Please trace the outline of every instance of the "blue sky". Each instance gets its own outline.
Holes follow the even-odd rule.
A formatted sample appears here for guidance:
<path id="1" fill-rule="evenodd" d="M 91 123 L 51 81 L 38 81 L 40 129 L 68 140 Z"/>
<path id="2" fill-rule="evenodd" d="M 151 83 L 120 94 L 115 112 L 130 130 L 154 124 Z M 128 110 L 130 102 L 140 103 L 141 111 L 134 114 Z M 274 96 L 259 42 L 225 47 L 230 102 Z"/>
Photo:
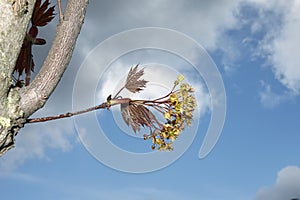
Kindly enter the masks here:
<path id="1" fill-rule="evenodd" d="M 92 156 L 78 138 L 78 132 L 88 130 L 89 120 L 81 130 L 77 130 L 73 119 L 67 119 L 39 124 L 26 125 L 16 138 L 16 147 L 0 159 L 0 185 L 2 198 L 17 199 L 97 199 L 150 200 L 160 198 L 178 200 L 185 199 L 194 200 L 280 200 L 300 197 L 300 144 L 298 116 L 300 112 L 300 58 L 298 54 L 300 23 L 300 0 L 287 1 L 265 0 L 184 1 L 158 0 L 148 1 L 116 1 L 90 1 L 86 19 L 71 62 L 60 84 L 43 109 L 33 116 L 43 116 L 72 111 L 73 90 L 78 80 L 76 76 L 84 60 L 96 46 L 111 36 L 134 28 L 157 27 L 172 29 L 192 38 L 204 48 L 215 63 L 222 77 L 226 92 L 227 111 L 223 131 L 214 149 L 203 159 L 198 158 L 199 150 L 208 128 L 212 111 L 210 102 L 218 99 L 210 99 L 204 77 L 193 76 L 189 71 L 193 67 L 181 68 L 186 63 L 177 57 L 161 51 L 142 50 L 116 58 L 100 81 L 93 86 L 97 88 L 95 96 L 90 97 L 83 94 L 74 101 L 84 107 L 95 100 L 100 99 L 99 103 L 114 90 L 116 82 L 123 78 L 131 64 L 138 62 L 145 64 L 154 63 L 168 66 L 177 72 L 184 73 L 189 81 L 196 86 L 200 112 L 199 127 L 193 142 L 178 160 L 162 169 L 148 173 L 137 174 L 121 172 L 106 166 Z M 149 143 L 124 135 L 109 111 L 98 111 L 97 115 L 108 137 L 125 150 L 148 152 L 150 147 Z M 37 66 L 41 65 L 51 43 L 55 29 L 54 22 L 40 32 L 40 36 L 47 37 L 48 47 L 36 47 L 34 57 Z M 91 70 L 83 75 L 83 89 L 96 75 Z M 108 156 L 112 156 L 111 152 L 99 145 L 99 151 Z M 165 74 L 157 77 L 167 82 L 173 76 Z M 103 57 L 109 56 L 119 49 L 111 48 Z M 102 59 L 91 61 L 91 65 L 97 65 Z M 135 43 L 134 39 L 120 44 L 121 49 L 125 43 Z M 182 40 L 173 46 L 184 47 Z M 129 160 L 138 166 L 143 164 L 135 160 Z M 200 64 L 202 60 L 196 54 L 195 58 Z"/>

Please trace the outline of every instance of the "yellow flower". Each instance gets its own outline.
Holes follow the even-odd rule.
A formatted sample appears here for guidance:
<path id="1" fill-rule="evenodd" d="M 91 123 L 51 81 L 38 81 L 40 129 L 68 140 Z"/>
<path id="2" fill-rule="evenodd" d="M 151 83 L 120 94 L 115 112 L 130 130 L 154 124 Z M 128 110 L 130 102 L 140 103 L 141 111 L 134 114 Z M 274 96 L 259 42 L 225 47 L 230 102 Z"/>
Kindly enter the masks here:
<path id="1" fill-rule="evenodd" d="M 175 105 L 175 109 L 176 113 L 182 113 L 183 111 L 183 107 L 182 106 L 184 105 L 180 104 L 176 104 L 178 105 Z"/>
<path id="2" fill-rule="evenodd" d="M 171 137 L 170 135 L 170 140 L 174 141 L 178 138 L 174 135 L 172 135 Z"/>
<path id="3" fill-rule="evenodd" d="M 165 120 L 166 119 L 170 119 L 171 117 L 170 113 L 169 112 L 165 112 L 164 115 Z"/>
<path id="4" fill-rule="evenodd" d="M 164 126 L 164 129 L 167 130 L 172 127 L 171 126 L 169 123 L 168 124 L 167 122 Z"/>
<path id="5" fill-rule="evenodd" d="M 160 145 L 162 142 L 162 140 L 158 138 L 156 138 L 155 141 L 156 144 Z"/>
<path id="6" fill-rule="evenodd" d="M 167 138 L 168 137 L 166 132 L 162 132 L 162 136 L 163 138 Z"/>
<path id="7" fill-rule="evenodd" d="M 181 133 L 180 132 L 177 128 L 175 129 L 173 134 L 176 136 L 177 136 Z"/>
<path id="8" fill-rule="evenodd" d="M 177 79 L 180 83 L 181 82 L 184 80 L 184 77 L 181 73 L 180 75 L 178 75 Z"/>
<path id="9" fill-rule="evenodd" d="M 178 98 L 177 94 L 173 93 L 170 95 L 170 100 L 173 105 L 174 103 L 174 105 L 178 103 Z"/>
<path id="10" fill-rule="evenodd" d="M 181 73 L 177 78 L 174 83 L 174 87 L 170 93 L 166 97 L 163 102 L 162 110 L 164 110 L 162 114 L 165 120 L 165 123 L 160 124 L 159 128 L 155 128 L 155 131 L 150 134 L 146 139 L 152 138 L 152 142 L 153 144 L 152 148 L 164 151 L 169 151 L 173 150 L 172 141 L 175 141 L 186 127 L 190 125 L 193 117 L 193 113 L 197 105 L 195 97 L 193 93 L 195 92 L 194 88 L 190 85 L 184 82 L 183 83 L 184 77 Z"/>

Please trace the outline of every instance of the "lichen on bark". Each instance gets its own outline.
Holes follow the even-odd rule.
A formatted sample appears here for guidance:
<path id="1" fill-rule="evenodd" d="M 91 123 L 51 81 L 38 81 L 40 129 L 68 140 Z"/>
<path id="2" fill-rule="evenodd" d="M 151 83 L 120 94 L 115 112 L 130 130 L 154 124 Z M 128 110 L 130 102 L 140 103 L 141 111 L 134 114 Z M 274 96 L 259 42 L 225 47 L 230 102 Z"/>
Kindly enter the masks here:
<path id="1" fill-rule="evenodd" d="M 23 116 L 24 114 L 20 108 L 19 104 L 20 100 L 20 96 L 17 88 L 12 88 L 12 75 L 15 64 L 19 54 L 26 31 L 33 9 L 36 0 L 0 0 L 0 75 L 0 156 L 8 150 L 13 147 L 14 141 L 14 137 L 24 122 Z"/>

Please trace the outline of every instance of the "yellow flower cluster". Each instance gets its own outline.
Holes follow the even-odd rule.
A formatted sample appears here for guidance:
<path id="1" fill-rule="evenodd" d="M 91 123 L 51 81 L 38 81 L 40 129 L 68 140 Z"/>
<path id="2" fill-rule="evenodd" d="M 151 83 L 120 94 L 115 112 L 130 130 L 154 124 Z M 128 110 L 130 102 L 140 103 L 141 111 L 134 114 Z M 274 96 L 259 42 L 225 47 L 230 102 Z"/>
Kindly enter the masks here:
<path id="1" fill-rule="evenodd" d="M 177 79 L 174 83 L 174 88 L 179 85 L 179 88 L 176 90 L 171 92 L 169 96 L 166 104 L 167 108 L 165 114 L 164 112 L 164 117 L 166 121 L 161 128 L 156 130 L 149 135 L 144 135 L 144 139 L 150 139 L 151 137 L 153 143 L 152 148 L 153 149 L 157 148 L 159 150 L 168 151 L 173 150 L 172 142 L 177 139 L 180 134 L 184 129 L 186 125 L 189 126 L 193 117 L 193 112 L 197 106 L 196 100 L 193 94 L 194 90 L 189 84 L 183 83 L 184 77 L 183 75 L 179 75 Z"/>

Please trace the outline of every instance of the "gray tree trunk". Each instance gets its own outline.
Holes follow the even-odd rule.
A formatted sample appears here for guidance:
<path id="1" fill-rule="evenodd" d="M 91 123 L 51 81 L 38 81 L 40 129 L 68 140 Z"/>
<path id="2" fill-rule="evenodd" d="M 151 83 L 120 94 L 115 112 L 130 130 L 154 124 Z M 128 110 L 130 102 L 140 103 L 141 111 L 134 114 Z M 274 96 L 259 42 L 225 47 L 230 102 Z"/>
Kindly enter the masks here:
<path id="1" fill-rule="evenodd" d="M 85 14 L 88 0 L 68 0 L 67 6 L 65 10 L 63 20 L 58 24 L 55 38 L 48 55 L 40 71 L 32 82 L 27 86 L 20 89 L 12 87 L 12 75 L 15 64 L 31 17 L 35 2 L 35 0 L 0 0 L 0 90 L 0 156 L 2 155 L 14 146 L 14 139 L 20 128 L 22 128 L 28 117 L 43 106 L 57 85 L 70 61 L 76 41 L 81 29 Z"/>

